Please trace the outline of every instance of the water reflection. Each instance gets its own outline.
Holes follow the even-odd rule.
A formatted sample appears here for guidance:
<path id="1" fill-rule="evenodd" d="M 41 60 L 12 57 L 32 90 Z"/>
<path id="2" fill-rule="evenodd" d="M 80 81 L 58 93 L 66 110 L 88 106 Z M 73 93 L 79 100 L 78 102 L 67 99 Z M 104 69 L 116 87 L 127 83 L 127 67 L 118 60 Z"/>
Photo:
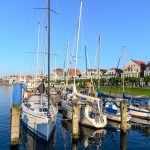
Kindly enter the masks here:
<path id="1" fill-rule="evenodd" d="M 93 129 L 82 126 L 81 125 L 79 130 L 80 132 L 78 141 L 72 141 L 72 149 L 75 150 L 77 149 L 77 147 L 89 148 L 94 146 L 98 148 L 101 147 L 102 144 L 105 136 L 106 134 L 106 129 Z M 72 123 L 67 121 L 62 121 L 62 129 L 64 133 L 65 133 L 69 131 L 71 134 L 72 128 Z M 68 138 L 67 134 L 66 133 L 63 138 L 66 139 L 64 141 L 68 141 L 66 140 Z"/>
<path id="2" fill-rule="evenodd" d="M 48 143 L 45 143 L 41 141 L 34 136 L 33 135 L 21 122 L 21 126 L 20 139 L 19 149 L 24 150 L 47 150 L 54 149 L 55 147 L 57 136 L 56 132 L 54 130 L 54 132 L 51 139 L 50 139 Z"/>
<path id="3" fill-rule="evenodd" d="M 146 120 L 134 117 L 132 117 L 131 120 L 131 122 L 137 124 L 137 125 L 141 124 L 146 126 L 150 126 L 150 120 Z"/>
<path id="4" fill-rule="evenodd" d="M 126 146 L 127 148 L 126 143 L 126 133 L 120 133 L 120 149 L 122 150 L 126 150 Z"/>
<path id="5" fill-rule="evenodd" d="M 58 112 L 58 117 L 57 121 L 56 128 L 52 137 L 49 142 L 50 143 L 43 143 L 39 140 L 32 136 L 26 128 L 21 125 L 21 138 L 20 142 L 19 149 L 24 150 L 42 150 L 59 149 L 70 150 L 70 149 L 74 150 L 81 149 L 110 149 L 122 150 L 131 149 L 136 146 L 138 150 L 137 144 L 128 142 L 128 140 L 132 140 L 137 139 L 137 137 L 133 135 L 132 134 L 132 133 L 137 134 L 137 132 L 140 138 L 141 139 L 146 141 L 145 145 L 150 145 L 147 142 L 150 136 L 150 128 L 146 128 L 144 127 L 142 128 L 138 126 L 132 126 L 132 128 L 127 131 L 127 134 L 121 134 L 120 131 L 120 123 L 108 122 L 108 125 L 106 129 L 100 129 L 98 130 L 89 128 L 82 126 L 80 126 L 80 132 L 79 139 L 76 141 L 72 141 L 72 123 L 67 121 L 62 117 L 63 115 L 59 113 Z M 141 134 L 143 138 L 140 137 L 140 132 Z"/>

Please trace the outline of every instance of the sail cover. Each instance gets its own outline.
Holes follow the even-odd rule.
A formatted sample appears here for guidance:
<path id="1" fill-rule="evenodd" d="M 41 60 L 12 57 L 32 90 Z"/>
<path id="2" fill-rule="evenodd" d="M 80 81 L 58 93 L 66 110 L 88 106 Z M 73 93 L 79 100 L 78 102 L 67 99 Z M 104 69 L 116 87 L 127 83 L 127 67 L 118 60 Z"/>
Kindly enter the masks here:
<path id="1" fill-rule="evenodd" d="M 45 92 L 45 86 L 43 81 L 37 88 L 37 89 L 39 92 L 41 94 Z"/>

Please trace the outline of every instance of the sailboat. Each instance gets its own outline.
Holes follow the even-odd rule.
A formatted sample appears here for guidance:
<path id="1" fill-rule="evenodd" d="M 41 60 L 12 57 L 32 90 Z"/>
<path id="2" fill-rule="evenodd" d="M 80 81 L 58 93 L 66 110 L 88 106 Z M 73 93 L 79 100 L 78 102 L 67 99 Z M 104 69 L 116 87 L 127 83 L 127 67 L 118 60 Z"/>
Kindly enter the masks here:
<path id="1" fill-rule="evenodd" d="M 123 72 L 123 99 L 127 100 L 128 102 L 129 100 L 129 105 L 128 109 L 130 113 L 131 117 L 132 116 L 131 121 L 133 120 L 132 118 L 134 117 L 136 118 L 138 118 L 149 121 L 146 123 L 149 124 L 150 124 L 150 99 L 140 98 L 136 98 L 138 97 L 134 98 L 128 97 L 125 95 L 124 86 L 124 70 Z M 124 57 L 124 48 L 122 54 Z M 124 59 L 123 61 L 123 69 L 124 67 Z"/>
<path id="2" fill-rule="evenodd" d="M 107 122 L 106 115 L 103 114 L 102 111 L 100 104 L 100 102 L 99 98 L 97 98 L 90 96 L 84 95 L 77 92 L 76 87 L 75 81 L 76 77 L 77 59 L 78 49 L 79 35 L 80 29 L 80 25 L 82 10 L 82 0 L 81 0 L 80 7 L 80 12 L 78 26 L 77 38 L 76 47 L 75 65 L 75 70 L 74 81 L 73 92 L 67 96 L 67 100 L 63 100 L 62 103 L 62 107 L 64 111 L 65 112 L 68 119 L 72 120 L 73 109 L 73 105 L 76 103 L 81 105 L 80 113 L 80 117 L 79 122 L 81 125 L 89 126 L 95 128 L 103 128 L 106 126 Z"/>
<path id="3" fill-rule="evenodd" d="M 107 119 L 118 122 L 121 122 L 121 118 L 120 105 L 121 101 L 123 101 L 123 99 L 121 98 L 119 98 L 111 96 L 106 95 L 105 99 L 103 101 L 103 112 L 106 114 L 107 118 Z M 127 119 L 126 117 L 127 122 L 129 122 L 131 118 L 131 114 L 130 116 L 129 111 L 127 111 Z M 123 92 L 124 90 L 124 77 L 123 79 Z M 101 93 L 101 96 L 105 96 L 105 94 Z M 99 94 L 100 96 L 100 90 L 98 90 Z M 124 48 L 124 46 L 122 49 L 123 52 Z"/>
<path id="4" fill-rule="evenodd" d="M 21 119 L 24 125 L 37 137 L 44 141 L 48 142 L 52 134 L 55 127 L 56 121 L 57 109 L 50 100 L 50 59 L 50 18 L 50 0 L 48 0 L 48 10 L 47 8 L 48 14 L 48 95 L 44 92 L 45 90 L 44 81 L 42 82 L 38 88 L 39 93 L 32 95 L 23 102 L 21 106 Z"/>

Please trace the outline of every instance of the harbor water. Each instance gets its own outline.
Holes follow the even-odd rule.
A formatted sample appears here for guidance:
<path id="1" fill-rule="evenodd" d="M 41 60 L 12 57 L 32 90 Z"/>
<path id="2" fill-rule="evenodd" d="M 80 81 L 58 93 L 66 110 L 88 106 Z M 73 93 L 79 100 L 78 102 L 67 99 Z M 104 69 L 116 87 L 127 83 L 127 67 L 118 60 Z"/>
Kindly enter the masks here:
<path id="1" fill-rule="evenodd" d="M 67 150 L 86 149 L 109 150 L 118 150 L 122 149 L 131 150 L 135 149 L 138 150 L 150 150 L 150 127 L 145 127 L 141 126 L 133 125 L 128 129 L 127 134 L 123 135 L 120 132 L 120 125 L 117 123 L 109 122 L 107 127 L 103 129 L 91 129 L 86 127 L 80 126 L 80 135 L 78 140 L 76 141 L 72 141 L 72 134 L 71 130 L 72 125 L 71 122 L 69 122 L 64 118 L 62 113 L 58 113 L 56 127 L 51 139 L 48 143 L 43 143 L 34 137 L 32 135 L 21 123 L 20 135 L 19 150 L 45 150 L 56 149 Z M 11 87 L 5 86 L 0 86 L 0 150 L 9 150 L 10 148 L 10 115 L 11 91 Z"/>

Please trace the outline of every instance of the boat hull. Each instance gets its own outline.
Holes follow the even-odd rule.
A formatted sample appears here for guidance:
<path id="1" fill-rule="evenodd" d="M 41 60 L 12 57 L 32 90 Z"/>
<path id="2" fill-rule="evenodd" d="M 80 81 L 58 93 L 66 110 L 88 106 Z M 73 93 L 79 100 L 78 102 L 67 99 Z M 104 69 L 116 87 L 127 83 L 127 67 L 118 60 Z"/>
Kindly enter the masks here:
<path id="1" fill-rule="evenodd" d="M 45 140 L 43 141 L 48 141 L 52 134 L 55 127 L 55 124 L 56 120 L 53 120 L 49 118 L 43 116 L 33 115 L 35 114 L 31 112 L 33 111 L 28 110 L 30 111 L 23 111 L 22 109 L 21 118 L 21 119 L 24 125 L 39 138 Z"/>
<path id="2" fill-rule="evenodd" d="M 107 119 L 118 122 L 121 122 L 121 116 L 119 114 L 118 116 L 116 115 L 105 113 L 105 114 L 107 117 Z M 129 114 L 127 117 L 127 122 L 129 122 L 131 118 L 131 116 Z"/>
<path id="3" fill-rule="evenodd" d="M 107 120 L 106 115 L 102 115 L 102 117 L 99 117 L 98 116 L 94 118 L 87 117 L 89 116 L 82 113 L 78 114 L 81 116 L 79 116 L 80 118 L 79 122 L 81 125 L 88 126 L 94 128 L 104 128 L 106 126 L 107 122 Z M 68 119 L 72 121 L 72 107 L 65 101 L 63 101 L 62 104 L 62 108 L 67 118 Z M 99 119 L 101 118 L 101 120 Z"/>
<path id="4" fill-rule="evenodd" d="M 150 121 L 150 111 L 143 109 L 138 108 L 131 106 L 129 108 L 130 114 L 133 118 L 134 117 L 146 120 Z"/>

